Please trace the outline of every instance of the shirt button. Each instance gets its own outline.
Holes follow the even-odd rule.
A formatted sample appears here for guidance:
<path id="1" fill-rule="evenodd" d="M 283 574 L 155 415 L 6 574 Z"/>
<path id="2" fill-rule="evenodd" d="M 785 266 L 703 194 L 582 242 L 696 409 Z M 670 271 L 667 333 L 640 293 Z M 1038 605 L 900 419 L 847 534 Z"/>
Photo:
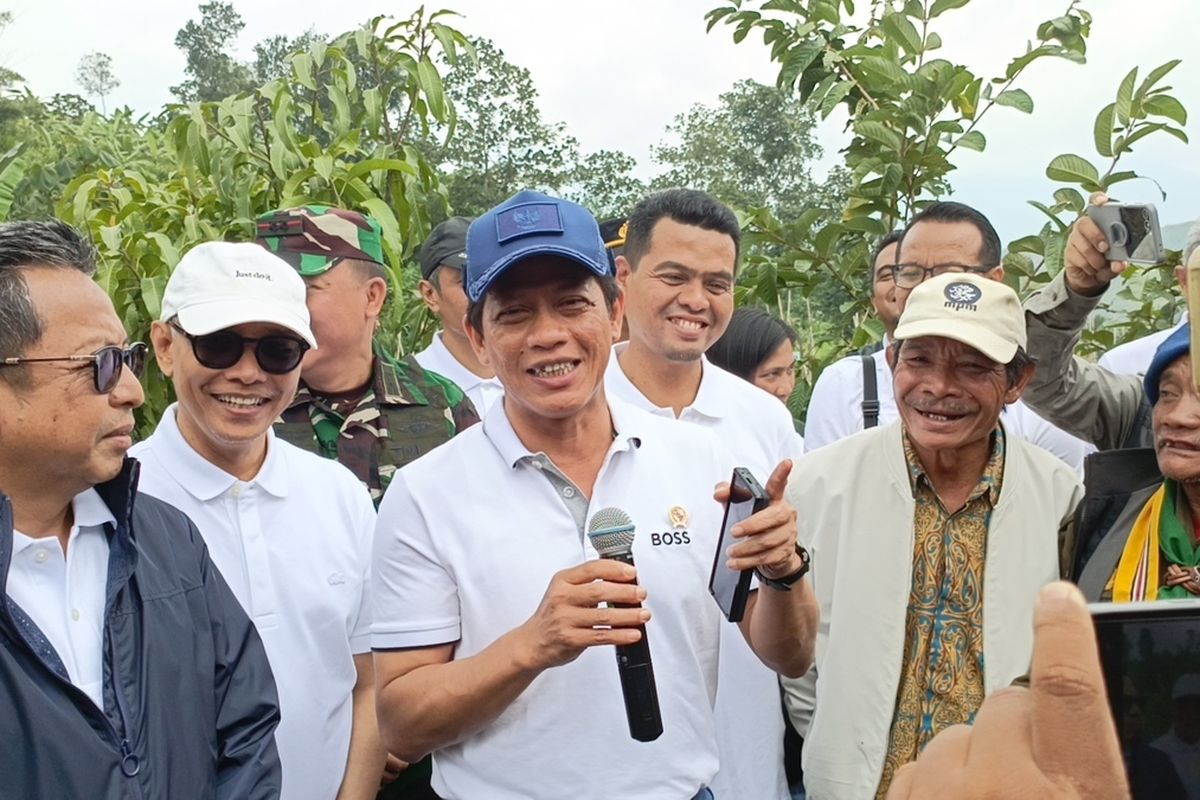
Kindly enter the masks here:
<path id="1" fill-rule="evenodd" d="M 536 459 L 531 462 L 533 467 L 540 470 L 543 469 L 543 463 L 539 460 Z"/>
<path id="2" fill-rule="evenodd" d="M 235 485 L 230 491 L 231 496 L 236 499 L 240 497 L 241 493 L 241 486 Z"/>
<path id="3" fill-rule="evenodd" d="M 73 621 L 79 621 L 81 616 L 78 609 L 71 609 L 71 617 Z"/>
<path id="4" fill-rule="evenodd" d="M 37 563 L 43 563 L 47 560 L 48 556 L 47 552 L 44 550 L 37 550 L 34 557 Z"/>
<path id="5" fill-rule="evenodd" d="M 575 495 L 575 489 L 569 486 L 563 488 L 562 493 L 563 497 L 569 499 L 573 498 Z"/>

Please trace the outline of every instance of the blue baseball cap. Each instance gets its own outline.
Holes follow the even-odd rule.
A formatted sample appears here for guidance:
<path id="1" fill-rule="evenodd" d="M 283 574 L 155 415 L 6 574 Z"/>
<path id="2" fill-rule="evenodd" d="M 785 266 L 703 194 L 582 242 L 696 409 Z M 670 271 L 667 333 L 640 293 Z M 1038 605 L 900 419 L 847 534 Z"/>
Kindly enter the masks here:
<path id="1" fill-rule="evenodd" d="M 464 283 L 469 300 L 478 301 L 508 268 L 531 257 L 542 255 L 555 255 L 579 264 L 598 276 L 610 274 L 610 264 L 598 223 L 590 212 L 580 205 L 530 190 L 519 193 L 479 217 L 470 224 L 467 235 L 467 250 Z"/>
<path id="2" fill-rule="evenodd" d="M 1144 376 L 1144 388 L 1147 396 L 1152 405 L 1156 403 L 1159 397 L 1159 385 L 1163 372 L 1180 357 L 1190 352 L 1190 325 L 1185 323 L 1159 345 Z"/>

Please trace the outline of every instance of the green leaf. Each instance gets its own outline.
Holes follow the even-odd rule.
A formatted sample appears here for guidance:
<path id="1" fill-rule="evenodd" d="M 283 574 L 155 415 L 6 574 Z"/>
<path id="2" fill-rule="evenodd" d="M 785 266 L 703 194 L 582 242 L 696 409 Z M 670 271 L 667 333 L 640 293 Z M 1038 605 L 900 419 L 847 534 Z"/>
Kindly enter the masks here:
<path id="1" fill-rule="evenodd" d="M 834 86 L 825 97 L 820 106 L 820 116 L 825 119 L 849 94 L 854 87 L 853 83 L 849 81 L 843 81 Z"/>
<path id="2" fill-rule="evenodd" d="M 14 201 L 17 187 L 25 177 L 27 169 L 27 165 L 23 158 L 17 156 L 9 160 L 0 171 L 0 222 L 7 219 Z M 15 149 L 6 155 L 14 155 Z"/>
<path id="3" fill-rule="evenodd" d="M 902 139 L 896 132 L 879 122 L 871 120 L 861 120 L 854 125 L 855 131 L 865 138 L 881 144 L 893 151 L 899 151 L 902 145 Z"/>
<path id="4" fill-rule="evenodd" d="M 982 152 L 986 146 L 986 140 L 983 134 L 976 130 L 967 132 L 956 140 L 954 144 L 961 147 L 979 152 Z"/>
<path id="5" fill-rule="evenodd" d="M 1116 112 L 1118 121 L 1125 126 L 1129 125 L 1132 105 L 1132 97 L 1138 70 L 1136 66 L 1128 73 L 1119 86 L 1116 101 Z"/>
<path id="6" fill-rule="evenodd" d="M 881 28 L 892 38 L 898 41 L 905 51 L 911 55 L 919 54 L 922 49 L 920 35 L 912 21 L 904 14 L 893 12 L 885 15 L 880 24 Z"/>
<path id="7" fill-rule="evenodd" d="M 1080 156 L 1073 154 L 1065 154 L 1055 157 L 1046 168 L 1046 176 L 1052 180 L 1063 182 L 1097 184 L 1099 180 L 1099 174 L 1095 166 Z"/>
<path id="8" fill-rule="evenodd" d="M 293 74 L 298 83 L 312 91 L 317 91 L 317 85 L 313 77 L 313 58 L 307 53 L 299 53 L 292 57 Z"/>
<path id="9" fill-rule="evenodd" d="M 100 225 L 99 230 L 100 238 L 102 242 L 108 250 L 114 253 L 119 253 L 121 250 L 121 242 L 122 238 L 120 225 Z"/>
<path id="10" fill-rule="evenodd" d="M 352 178 L 358 178 L 375 171 L 396 171 L 415 176 L 419 173 L 416 168 L 403 159 L 394 159 L 375 158 L 358 162 L 347 171 L 347 177 Z"/>
<path id="11" fill-rule="evenodd" d="M 998 105 L 1015 108 L 1027 114 L 1031 114 L 1034 109 L 1034 104 L 1032 99 L 1028 93 L 1021 89 L 1012 89 L 1000 93 L 996 97 L 994 102 Z"/>
<path id="12" fill-rule="evenodd" d="M 1168 95 L 1157 95 L 1147 98 L 1143 103 L 1143 109 L 1149 115 L 1165 117 L 1181 125 L 1187 125 L 1187 110 L 1180 101 Z"/>
<path id="13" fill-rule="evenodd" d="M 1063 187 L 1056 190 L 1054 194 L 1056 201 L 1067 209 L 1072 211 L 1078 214 L 1083 212 L 1085 205 L 1085 201 L 1081 193 L 1074 189 L 1069 187 Z"/>
<path id="14" fill-rule="evenodd" d="M 1102 109 L 1095 119 L 1093 133 L 1095 146 L 1099 155 L 1108 158 L 1114 157 L 1112 142 L 1116 104 L 1110 103 Z"/>
<path id="15" fill-rule="evenodd" d="M 1121 171 L 1110 174 L 1101 181 L 1102 188 L 1106 191 L 1112 186 L 1118 183 L 1139 178 L 1140 177 L 1135 171 Z"/>
<path id="16" fill-rule="evenodd" d="M 149 319 L 158 319 L 161 313 L 162 298 L 167 278 L 161 275 L 141 279 L 140 284 L 142 301 Z"/>
<path id="17" fill-rule="evenodd" d="M 1174 59 L 1163 64 L 1150 71 L 1139 87 L 1134 98 L 1139 99 L 1144 98 L 1157 83 L 1177 66 L 1182 61 L 1179 59 Z"/>
<path id="18" fill-rule="evenodd" d="M 313 168 L 316 174 L 327 181 L 331 180 L 333 169 L 333 160 L 331 156 L 327 154 L 322 154 L 313 160 Z"/>
<path id="19" fill-rule="evenodd" d="M 935 18 L 946 11 L 960 8 L 968 4 L 971 0 L 936 0 L 930 8 L 929 15 L 931 19 Z"/>
<path id="20" fill-rule="evenodd" d="M 428 104 L 429 111 L 437 121 L 444 122 L 447 118 L 447 105 L 442 80 L 435 66 L 428 56 L 424 56 L 417 66 L 418 80 Z"/>

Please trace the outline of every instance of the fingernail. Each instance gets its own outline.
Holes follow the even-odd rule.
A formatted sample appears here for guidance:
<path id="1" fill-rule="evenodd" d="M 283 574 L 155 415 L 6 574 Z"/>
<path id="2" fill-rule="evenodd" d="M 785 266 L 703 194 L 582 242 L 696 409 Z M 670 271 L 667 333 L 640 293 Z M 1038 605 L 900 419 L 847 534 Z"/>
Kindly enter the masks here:
<path id="1" fill-rule="evenodd" d="M 1059 581 L 1046 585 L 1040 592 L 1040 602 L 1069 602 L 1081 606 L 1086 605 L 1083 596 L 1074 584 L 1063 581 Z"/>
<path id="2" fill-rule="evenodd" d="M 639 619 L 643 622 L 649 621 L 651 614 L 648 610 L 643 609 L 639 614 Z"/>
<path id="3" fill-rule="evenodd" d="M 623 577 L 630 578 L 634 578 L 636 575 L 636 569 L 632 566 L 626 564 L 623 568 L 622 573 Z"/>
<path id="4" fill-rule="evenodd" d="M 639 600 L 644 600 L 647 595 L 646 589 L 639 587 L 636 594 Z"/>

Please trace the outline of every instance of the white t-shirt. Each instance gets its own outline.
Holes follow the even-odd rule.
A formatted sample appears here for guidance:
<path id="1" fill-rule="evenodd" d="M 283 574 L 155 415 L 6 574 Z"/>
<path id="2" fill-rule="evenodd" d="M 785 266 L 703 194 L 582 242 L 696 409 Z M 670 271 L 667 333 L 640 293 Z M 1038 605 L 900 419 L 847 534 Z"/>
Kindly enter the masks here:
<path id="1" fill-rule="evenodd" d="M 13 550 L 5 592 L 29 617 L 45 636 L 59 657 L 72 683 L 84 692 L 99 708 L 103 710 L 103 643 L 109 547 L 105 524 L 115 524 L 116 520 L 95 489 L 89 489 L 72 498 L 73 525 L 69 533 L 66 555 L 56 537 L 33 538 L 14 530 Z"/>
<path id="2" fill-rule="evenodd" d="M 783 749 L 784 724 L 778 676 L 757 658 L 735 624 L 722 620 L 720 679 L 715 710 L 721 767 L 711 786 L 716 797 L 772 799 L 788 798 Z M 734 466 L 748 467 L 762 485 L 782 460 L 800 458 L 804 443 L 795 433 L 790 413 L 778 399 L 763 390 L 702 358 L 702 378 L 694 402 L 682 411 L 679 420 L 712 429 L 733 456 L 722 479 L 728 481 Z M 617 344 L 605 373 L 608 393 L 665 419 L 675 419 L 673 409 L 654 406 L 629 379 L 617 361 L 627 344 Z"/>
<path id="3" fill-rule="evenodd" d="M 347 468 L 283 442 L 268 429 L 268 454 L 255 479 L 244 483 L 200 456 L 185 441 L 176 422 L 176 405 L 169 406 L 153 435 L 129 451 L 143 463 L 139 489 L 181 509 L 196 524 L 217 567 L 261 636 L 278 690 L 281 718 L 275 734 L 283 771 L 283 799 L 327 800 L 336 796 L 345 772 L 353 717 L 352 693 L 357 677 L 352 655 L 369 652 L 368 586 L 375 511 L 365 489 Z"/>
<path id="4" fill-rule="evenodd" d="M 461 364 L 445 345 L 442 338 L 444 332 L 438 331 L 427 348 L 415 354 L 414 358 L 425 369 L 439 374 L 455 383 L 468 396 L 475 408 L 478 416 L 482 419 L 504 395 L 504 387 L 497 378 L 481 378 Z"/>
<path id="5" fill-rule="evenodd" d="M 712 708 L 716 688 L 720 613 L 707 588 L 722 512 L 710 493 L 730 462 L 713 435 L 662 421 L 614 399 L 609 400 L 616 435 L 578 523 L 572 512 L 580 493 L 569 484 L 554 484 L 542 473 L 553 466 L 544 454 L 532 453 L 520 442 L 501 405 L 482 422 L 397 472 L 380 507 L 375 546 L 373 647 L 377 650 L 457 643 L 454 659 L 473 657 L 534 614 L 554 573 L 598 557 L 585 533 L 594 512 L 610 506 L 626 510 L 636 526 L 634 557 L 653 617 L 647 626 L 664 731 L 656 741 L 642 743 L 630 738 L 613 647 L 590 648 L 569 664 L 543 671 L 515 701 L 482 730 L 433 753 L 433 789 L 446 800 L 519 800 L 586 797 L 678 800 L 691 797 L 709 782 L 718 765 Z M 678 505 L 690 518 L 683 529 L 673 529 L 668 513 Z"/>
<path id="6" fill-rule="evenodd" d="M 809 404 L 805 429 L 806 451 L 811 452 L 862 430 L 863 366 L 861 357 L 853 354 L 826 367 L 816 381 Z M 1077 470 L 1081 470 L 1084 458 L 1094 450 L 1092 446 L 1056 427 L 1039 416 L 1022 401 L 1006 406 L 1003 414 L 1004 424 L 1007 431 L 1052 453 Z M 879 404 L 879 426 L 884 426 L 898 419 L 892 375 L 883 350 L 873 354 Z"/>
<path id="7" fill-rule="evenodd" d="M 1172 334 L 1184 325 L 1187 320 L 1186 316 L 1177 325 L 1170 329 L 1153 333 L 1113 348 L 1103 355 L 1098 361 L 1099 366 L 1117 374 L 1144 375 L 1148 368 L 1158 347 Z"/>

